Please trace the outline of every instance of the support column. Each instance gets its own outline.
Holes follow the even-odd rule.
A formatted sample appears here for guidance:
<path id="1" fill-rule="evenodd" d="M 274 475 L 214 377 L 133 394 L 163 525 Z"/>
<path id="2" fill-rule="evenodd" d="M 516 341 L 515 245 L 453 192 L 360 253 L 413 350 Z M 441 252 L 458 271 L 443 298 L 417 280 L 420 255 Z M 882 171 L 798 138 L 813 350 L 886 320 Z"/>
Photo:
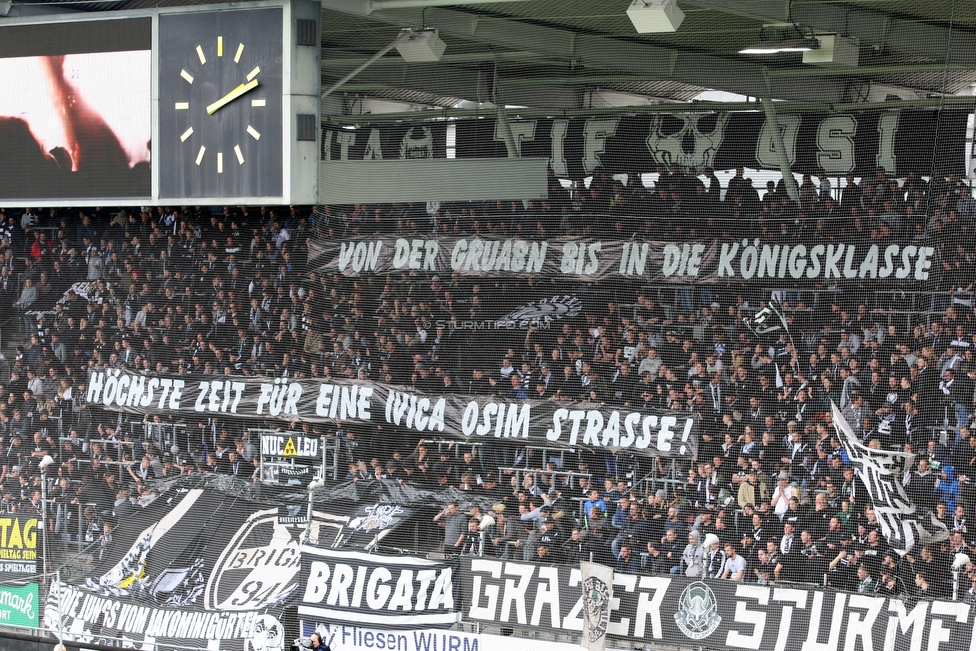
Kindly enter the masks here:
<path id="1" fill-rule="evenodd" d="M 773 136 L 773 141 L 787 193 L 790 198 L 794 203 L 799 204 L 800 200 L 796 183 L 791 171 L 790 162 L 787 156 L 782 134 L 771 98 L 771 87 L 768 69 L 763 69 L 767 93 L 760 99 L 766 116 L 767 121 L 772 128 Z"/>

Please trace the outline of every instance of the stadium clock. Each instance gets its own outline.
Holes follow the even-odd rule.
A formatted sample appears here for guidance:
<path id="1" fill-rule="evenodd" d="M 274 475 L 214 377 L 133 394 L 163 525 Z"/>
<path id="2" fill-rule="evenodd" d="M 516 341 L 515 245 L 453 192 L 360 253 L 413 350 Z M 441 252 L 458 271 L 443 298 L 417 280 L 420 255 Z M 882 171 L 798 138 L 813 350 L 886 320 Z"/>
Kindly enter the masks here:
<path id="1" fill-rule="evenodd" d="M 276 7 L 159 15 L 158 117 L 159 121 L 160 199 L 247 198 L 282 197 L 282 117 L 283 67 L 282 8 Z"/>

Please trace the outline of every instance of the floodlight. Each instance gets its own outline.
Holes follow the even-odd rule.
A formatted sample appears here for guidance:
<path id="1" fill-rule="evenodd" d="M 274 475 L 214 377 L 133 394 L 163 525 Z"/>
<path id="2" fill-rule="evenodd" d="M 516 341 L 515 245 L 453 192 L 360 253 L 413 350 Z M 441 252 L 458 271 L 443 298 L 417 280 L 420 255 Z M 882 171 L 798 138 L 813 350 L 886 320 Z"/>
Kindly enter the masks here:
<path id="1" fill-rule="evenodd" d="M 677 31 L 683 20 L 685 15 L 677 5 L 676 0 L 633 0 L 626 12 L 638 33 L 664 33 Z"/>
<path id="2" fill-rule="evenodd" d="M 851 67 L 857 67 L 859 60 L 859 43 L 856 38 L 839 36 L 840 35 L 817 35 L 816 38 L 820 45 L 820 49 L 803 52 L 803 64 L 846 66 Z"/>
<path id="3" fill-rule="evenodd" d="M 404 35 L 395 46 L 404 61 L 411 63 L 418 62 L 438 62 L 446 49 L 446 45 L 439 37 L 439 29 L 424 29 L 419 31 L 412 31 Z"/>
<path id="4" fill-rule="evenodd" d="M 770 54 L 794 52 L 807 52 L 820 49 L 820 42 L 815 38 L 792 38 L 788 39 L 765 40 L 747 47 L 739 51 L 740 54 Z"/>

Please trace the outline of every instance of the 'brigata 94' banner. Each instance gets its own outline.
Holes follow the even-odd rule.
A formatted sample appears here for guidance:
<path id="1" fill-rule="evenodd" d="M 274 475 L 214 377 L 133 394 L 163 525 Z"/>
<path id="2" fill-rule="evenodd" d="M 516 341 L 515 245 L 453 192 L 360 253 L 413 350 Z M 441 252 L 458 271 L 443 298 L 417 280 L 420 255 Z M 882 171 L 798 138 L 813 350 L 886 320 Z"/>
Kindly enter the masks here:
<path id="1" fill-rule="evenodd" d="M 647 455 L 693 457 L 698 453 L 694 413 L 618 408 L 602 404 L 446 394 L 424 394 L 408 388 L 367 381 L 329 380 L 292 381 L 261 377 L 212 375 L 145 375 L 119 370 L 91 369 L 86 396 L 90 403 L 114 411 L 141 414 L 161 414 L 205 417 L 216 415 L 274 420 L 372 425 L 384 424 L 427 433 L 443 434 L 466 440 L 492 438 L 520 445 L 562 446 L 595 450 L 627 450 Z"/>
<path id="2" fill-rule="evenodd" d="M 322 273 L 356 276 L 417 271 L 443 275 L 484 276 L 491 275 L 561 277 L 593 281 L 618 277 L 658 282 L 711 283 L 777 279 L 793 283 L 851 281 L 893 284 L 928 280 L 935 248 L 908 243 L 880 245 L 867 241 L 795 242 L 785 243 L 749 237 L 741 240 L 646 241 L 557 238 L 534 240 L 467 237 L 414 238 L 378 236 L 345 240 L 313 241 L 309 242 L 309 269 Z"/>

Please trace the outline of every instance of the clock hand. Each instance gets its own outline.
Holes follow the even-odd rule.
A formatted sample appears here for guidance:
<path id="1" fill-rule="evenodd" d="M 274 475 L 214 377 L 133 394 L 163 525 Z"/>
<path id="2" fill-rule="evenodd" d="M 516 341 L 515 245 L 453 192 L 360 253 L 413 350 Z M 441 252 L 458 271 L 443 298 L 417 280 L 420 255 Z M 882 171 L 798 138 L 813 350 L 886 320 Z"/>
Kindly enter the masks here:
<path id="1" fill-rule="evenodd" d="M 241 84 L 220 99 L 211 104 L 206 107 L 208 114 L 212 115 L 218 110 L 227 104 L 240 97 L 258 86 L 258 80 L 256 79 L 249 82 Z"/>

